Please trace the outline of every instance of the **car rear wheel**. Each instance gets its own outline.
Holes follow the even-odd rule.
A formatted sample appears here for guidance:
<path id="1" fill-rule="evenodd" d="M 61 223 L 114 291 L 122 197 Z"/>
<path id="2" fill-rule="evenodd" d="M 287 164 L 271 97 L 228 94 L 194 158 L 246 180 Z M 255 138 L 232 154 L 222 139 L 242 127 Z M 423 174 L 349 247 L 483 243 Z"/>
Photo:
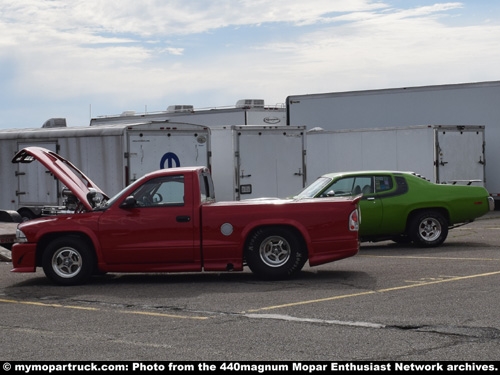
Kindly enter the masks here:
<path id="1" fill-rule="evenodd" d="M 91 276 L 94 271 L 95 265 L 95 259 L 94 252 L 84 240 L 76 237 L 68 236 L 53 240 L 47 247 L 43 255 L 42 262 L 43 269 L 46 276 L 53 281 L 61 285 L 74 285 L 83 283 Z"/>
<path id="2" fill-rule="evenodd" d="M 420 213 L 413 218 L 410 227 L 410 236 L 414 243 L 422 247 L 436 247 L 441 245 L 446 240 L 448 233 L 448 226 L 447 221 L 443 215 L 439 212 L 429 210 L 431 211 L 425 211 Z"/>
<path id="3" fill-rule="evenodd" d="M 294 232 L 287 228 L 281 227 L 260 228 L 252 234 L 248 242 L 245 253 L 246 260 L 249 267 L 253 273 L 260 277 L 268 279 L 280 279 L 296 275 L 303 267 L 307 259 L 307 253 L 302 242 Z"/>

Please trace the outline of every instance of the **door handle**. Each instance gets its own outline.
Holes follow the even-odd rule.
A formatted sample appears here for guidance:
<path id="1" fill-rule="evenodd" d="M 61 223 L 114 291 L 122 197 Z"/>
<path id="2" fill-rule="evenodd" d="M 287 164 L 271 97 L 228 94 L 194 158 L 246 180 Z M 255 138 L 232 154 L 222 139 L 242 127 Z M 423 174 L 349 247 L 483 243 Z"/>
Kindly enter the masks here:
<path id="1" fill-rule="evenodd" d="M 177 216 L 176 219 L 177 222 L 190 222 L 190 216 Z"/>

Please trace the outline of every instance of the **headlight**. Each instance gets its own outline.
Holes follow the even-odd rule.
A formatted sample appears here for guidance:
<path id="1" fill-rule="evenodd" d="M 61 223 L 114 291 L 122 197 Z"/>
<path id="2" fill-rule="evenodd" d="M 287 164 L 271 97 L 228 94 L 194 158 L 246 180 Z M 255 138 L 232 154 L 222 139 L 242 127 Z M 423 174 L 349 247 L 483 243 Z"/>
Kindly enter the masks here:
<path id="1" fill-rule="evenodd" d="M 19 229 L 16 229 L 16 242 L 19 243 L 23 243 L 28 242 L 26 235 Z"/>

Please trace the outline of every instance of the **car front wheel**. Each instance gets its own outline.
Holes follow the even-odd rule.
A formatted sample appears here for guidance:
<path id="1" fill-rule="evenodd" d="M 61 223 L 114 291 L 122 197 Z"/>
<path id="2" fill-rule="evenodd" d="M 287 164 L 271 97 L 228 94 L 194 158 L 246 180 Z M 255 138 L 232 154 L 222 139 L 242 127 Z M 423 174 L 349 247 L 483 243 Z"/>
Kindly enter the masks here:
<path id="1" fill-rule="evenodd" d="M 253 233 L 249 239 L 245 253 L 246 260 L 249 267 L 253 273 L 260 277 L 268 279 L 280 279 L 293 276 L 301 270 L 307 259 L 307 253 L 302 242 L 294 232 L 289 229 L 281 227 L 271 227 L 269 228 L 262 228 Z"/>
<path id="2" fill-rule="evenodd" d="M 446 240 L 448 233 L 448 226 L 447 221 L 443 215 L 436 211 L 426 211 L 421 213 L 420 213 L 413 218 L 410 225 L 410 237 L 414 243 L 422 247 L 436 247 L 441 245 Z"/>
<path id="3" fill-rule="evenodd" d="M 91 276 L 94 271 L 95 265 L 95 259 L 93 251 L 85 241 L 79 238 L 68 236 L 53 240 L 47 247 L 43 255 L 42 262 L 43 269 L 46 276 L 53 281 L 61 285 L 75 285 L 85 282 Z"/>

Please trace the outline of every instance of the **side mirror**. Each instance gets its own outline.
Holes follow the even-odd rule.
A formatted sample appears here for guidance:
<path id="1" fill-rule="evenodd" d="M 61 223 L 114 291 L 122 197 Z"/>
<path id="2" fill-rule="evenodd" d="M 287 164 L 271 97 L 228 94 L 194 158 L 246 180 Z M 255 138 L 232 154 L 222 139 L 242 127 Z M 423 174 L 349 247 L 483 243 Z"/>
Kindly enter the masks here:
<path id="1" fill-rule="evenodd" d="M 335 196 L 335 191 L 333 190 L 329 190 L 325 195 L 328 197 L 332 197 Z"/>
<path id="2" fill-rule="evenodd" d="M 131 208 L 135 207 L 137 202 L 134 196 L 128 196 L 122 203 L 120 206 L 120 208 L 125 208 L 123 209 Z"/>

